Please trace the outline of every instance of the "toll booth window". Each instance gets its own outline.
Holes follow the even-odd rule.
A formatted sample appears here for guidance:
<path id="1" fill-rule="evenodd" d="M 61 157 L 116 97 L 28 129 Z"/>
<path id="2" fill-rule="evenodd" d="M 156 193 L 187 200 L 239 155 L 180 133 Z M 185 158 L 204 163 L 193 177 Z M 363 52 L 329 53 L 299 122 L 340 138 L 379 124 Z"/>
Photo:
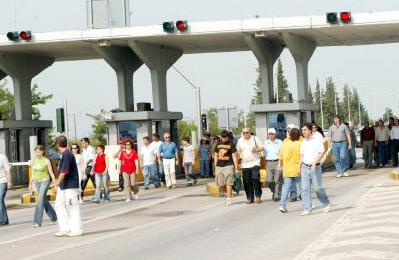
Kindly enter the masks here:
<path id="1" fill-rule="evenodd" d="M 281 140 L 285 139 L 286 135 L 286 122 L 285 115 L 281 113 L 272 113 L 268 115 L 268 124 L 269 128 L 275 128 L 277 132 L 277 138 Z"/>
<path id="2" fill-rule="evenodd" d="M 133 122 L 120 122 L 119 125 L 119 140 L 124 140 L 129 139 L 135 142 L 137 141 L 137 124 Z"/>

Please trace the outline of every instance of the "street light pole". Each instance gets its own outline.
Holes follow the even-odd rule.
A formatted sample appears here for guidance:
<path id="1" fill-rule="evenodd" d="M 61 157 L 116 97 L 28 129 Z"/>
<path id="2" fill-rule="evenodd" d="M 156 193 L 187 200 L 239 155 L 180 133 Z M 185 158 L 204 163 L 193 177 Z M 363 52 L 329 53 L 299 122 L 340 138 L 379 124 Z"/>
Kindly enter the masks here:
<path id="1" fill-rule="evenodd" d="M 347 92 L 347 96 L 348 102 L 347 100 L 348 106 L 348 111 L 349 125 L 351 125 L 351 118 L 350 103 L 350 98 L 349 94 L 350 95 L 349 91 L 349 87 L 348 85 Z"/>
<path id="2" fill-rule="evenodd" d="M 201 102 L 200 91 L 200 87 L 193 82 L 188 76 L 173 65 L 172 64 L 172 68 L 184 79 L 193 87 L 195 91 L 197 116 L 197 137 L 199 142 L 201 139 L 202 132 L 201 125 Z"/>
<path id="3" fill-rule="evenodd" d="M 322 128 L 324 131 L 324 117 L 323 110 L 322 97 L 321 88 L 319 88 L 320 105 L 321 117 L 321 122 Z"/>

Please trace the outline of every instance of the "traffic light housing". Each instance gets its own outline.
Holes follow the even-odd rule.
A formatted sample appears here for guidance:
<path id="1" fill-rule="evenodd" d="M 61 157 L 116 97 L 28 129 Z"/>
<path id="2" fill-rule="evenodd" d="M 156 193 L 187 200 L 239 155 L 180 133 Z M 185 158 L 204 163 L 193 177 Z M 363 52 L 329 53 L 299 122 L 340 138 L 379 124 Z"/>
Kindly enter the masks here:
<path id="1" fill-rule="evenodd" d="M 201 114 L 201 129 L 203 130 L 207 130 L 207 118 L 206 114 Z"/>
<path id="2" fill-rule="evenodd" d="M 57 108 L 56 111 L 56 118 L 57 128 L 57 132 L 61 133 L 65 132 L 65 119 L 64 108 Z"/>
<path id="3" fill-rule="evenodd" d="M 340 18 L 343 23 L 347 23 L 351 22 L 351 12 L 341 12 L 340 14 Z"/>
<path id="4" fill-rule="evenodd" d="M 177 21 L 176 24 L 176 28 L 180 31 L 186 31 L 188 29 L 188 25 L 187 21 L 185 21 L 179 20 L 181 21 Z"/>
<path id="5" fill-rule="evenodd" d="M 8 32 L 6 36 L 7 36 L 7 37 L 10 41 L 14 41 L 15 42 L 19 40 L 19 35 L 17 31 L 12 31 L 14 32 Z"/>
<path id="6" fill-rule="evenodd" d="M 331 24 L 337 24 L 338 22 L 338 17 L 336 12 L 330 12 L 326 14 L 326 18 L 328 23 Z"/>
<path id="7" fill-rule="evenodd" d="M 169 33 L 173 32 L 175 28 L 174 23 L 175 22 L 164 22 L 163 25 L 163 29 L 164 31 Z"/>
<path id="8" fill-rule="evenodd" d="M 24 40 L 27 41 L 31 40 L 32 37 L 31 32 L 32 31 L 22 31 L 19 33 L 19 37 Z"/>

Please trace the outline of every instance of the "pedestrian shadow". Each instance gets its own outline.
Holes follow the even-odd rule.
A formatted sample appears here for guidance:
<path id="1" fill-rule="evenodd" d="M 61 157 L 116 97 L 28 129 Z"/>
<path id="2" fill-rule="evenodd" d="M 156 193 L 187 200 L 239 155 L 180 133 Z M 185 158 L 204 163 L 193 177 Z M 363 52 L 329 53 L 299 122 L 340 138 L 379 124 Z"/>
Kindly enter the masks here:
<path id="1" fill-rule="evenodd" d="M 330 211 L 327 213 L 336 212 L 349 210 L 354 208 L 353 206 L 345 207 L 341 207 L 337 208 L 333 206 L 335 205 L 332 205 L 332 207 Z M 327 214 L 321 211 L 318 211 L 319 212 L 315 212 L 313 213 L 312 211 L 312 215 L 325 214 Z M 319 209 L 322 210 L 322 208 Z M 315 209 L 317 210 L 317 208 Z"/>
<path id="2" fill-rule="evenodd" d="M 183 197 L 187 198 L 192 197 L 214 197 L 209 194 L 205 193 L 202 194 L 194 194 L 184 195 Z"/>
<path id="3" fill-rule="evenodd" d="M 84 235 L 85 236 L 95 235 L 100 234 L 116 232 L 124 230 L 126 230 L 130 227 L 124 227 L 120 228 L 117 228 L 104 230 L 100 230 L 89 232 L 85 232 Z"/>

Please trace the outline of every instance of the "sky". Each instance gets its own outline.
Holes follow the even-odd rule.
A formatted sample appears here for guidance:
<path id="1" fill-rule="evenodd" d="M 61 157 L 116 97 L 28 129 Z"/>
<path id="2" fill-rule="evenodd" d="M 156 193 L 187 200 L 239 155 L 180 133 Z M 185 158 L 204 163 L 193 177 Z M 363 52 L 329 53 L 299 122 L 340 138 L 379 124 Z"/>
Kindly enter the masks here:
<path id="1" fill-rule="evenodd" d="M 349 11 L 353 12 L 388 11 L 399 10 L 399 0 L 330 0 L 326 1 L 314 0 L 281 0 L 277 1 L 263 0 L 202 0 L 170 1 L 152 0 L 130 0 L 130 8 L 132 12 L 131 26 L 160 24 L 164 21 L 184 19 L 190 22 L 255 18 L 256 15 L 262 18 L 271 17 L 322 15 L 330 11 Z M 362 100 L 373 119 L 381 116 L 386 106 L 392 107 L 395 114 L 399 114 L 399 95 L 396 85 L 399 81 L 399 75 L 397 71 L 399 56 L 399 44 L 387 44 L 349 47 L 329 47 L 317 48 L 309 63 L 309 82 L 313 87 L 318 78 L 322 84 L 327 76 L 332 76 L 341 92 L 345 81 L 358 89 Z M 77 137 L 88 135 L 91 130 L 90 125 L 93 121 L 86 113 L 96 114 L 103 108 L 109 110 L 117 107 L 117 86 L 115 72 L 103 60 L 79 61 L 57 62 L 33 79 L 43 93 L 51 93 L 55 95 L 45 106 L 41 107 L 42 119 L 55 120 L 56 107 L 61 107 L 67 98 L 70 114 L 70 135 L 74 136 L 73 116 L 76 118 Z M 251 52 L 185 55 L 174 64 L 201 87 L 202 109 L 226 105 L 234 105 L 248 112 L 250 100 L 254 94 L 253 83 L 256 79 L 257 61 Z M 86 0 L 1 0 L 0 7 L 0 34 L 4 34 L 13 29 L 15 23 L 17 30 L 31 29 L 32 33 L 39 32 L 87 29 Z M 167 77 L 168 91 L 168 106 L 170 111 L 184 111 L 184 119 L 195 119 L 195 92 L 175 71 L 170 70 Z M 135 102 L 152 102 L 150 75 L 147 66 L 142 66 L 134 75 L 134 88 Z M 295 64 L 288 50 L 284 50 L 281 56 L 284 71 L 288 81 L 290 91 L 296 95 L 296 87 Z M 12 90 L 12 81 L 6 77 L 7 86 Z M 15 1 L 15 20 L 13 19 L 12 4 Z"/>

